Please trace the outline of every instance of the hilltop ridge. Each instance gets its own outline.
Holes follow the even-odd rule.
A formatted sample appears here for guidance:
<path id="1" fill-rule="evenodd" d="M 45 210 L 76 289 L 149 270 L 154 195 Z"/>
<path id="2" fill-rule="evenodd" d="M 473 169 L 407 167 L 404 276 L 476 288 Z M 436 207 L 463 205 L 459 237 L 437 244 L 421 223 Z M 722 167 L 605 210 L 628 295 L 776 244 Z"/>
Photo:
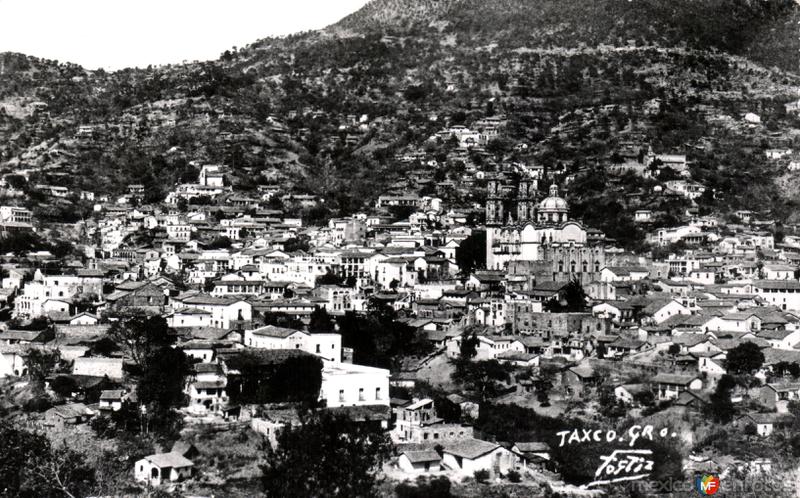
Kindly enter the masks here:
<path id="1" fill-rule="evenodd" d="M 32 183 L 57 183 L 119 196 L 132 182 L 145 184 L 151 202 L 163 199 L 170 186 L 191 175 L 193 165 L 209 162 L 229 164 L 237 186 L 251 191 L 264 184 L 279 184 L 287 193 L 316 195 L 325 202 L 306 210 L 316 221 L 370 207 L 380 193 L 400 187 L 409 170 L 420 166 L 419 162 L 405 163 L 399 157 L 427 156 L 425 167 L 442 179 L 459 180 L 464 167 L 493 171 L 514 162 L 541 163 L 565 177 L 590 165 L 605 164 L 622 136 L 633 134 L 660 151 L 692 153 L 697 177 L 722 194 L 703 209 L 752 208 L 752 199 L 767 198 L 766 208 L 783 219 L 795 197 L 791 187 L 776 187 L 777 171 L 763 171 L 756 148 L 794 141 L 783 105 L 796 97 L 800 80 L 796 72 L 800 40 L 790 32 L 798 17 L 798 6 L 790 0 L 679 0 L 668 4 L 654 0 L 598 0 L 586 3 L 575 0 L 377 0 L 325 30 L 262 40 L 235 51 L 226 51 L 219 60 L 109 73 L 13 54 L 1 55 L 0 91 L 0 167 L 5 174 L 24 171 Z M 471 125 L 495 113 L 506 116 L 509 128 L 486 150 L 461 156 L 429 139 L 448 125 Z M 480 188 L 451 193 L 463 207 L 477 204 L 486 193 Z M 766 124 L 757 130 L 744 129 L 735 123 L 748 112 L 758 112 Z M 582 197 L 610 196 L 611 183 L 595 184 Z M 83 125 L 99 129 L 91 141 L 77 139 Z M 611 112 L 615 108 L 613 126 L 592 116 Z M 761 182 L 749 183 L 742 178 L 760 172 Z"/>

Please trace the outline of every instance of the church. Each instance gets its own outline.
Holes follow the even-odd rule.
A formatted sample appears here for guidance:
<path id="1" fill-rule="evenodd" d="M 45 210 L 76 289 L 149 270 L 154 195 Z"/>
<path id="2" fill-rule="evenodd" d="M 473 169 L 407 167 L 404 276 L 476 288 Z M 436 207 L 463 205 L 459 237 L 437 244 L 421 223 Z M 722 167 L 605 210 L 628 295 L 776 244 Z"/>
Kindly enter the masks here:
<path id="1" fill-rule="evenodd" d="M 555 184 L 550 187 L 548 197 L 536 203 L 537 181 L 529 178 L 511 180 L 495 177 L 488 180 L 488 195 L 486 204 L 487 250 L 487 270 L 508 270 L 512 273 L 534 274 L 537 281 L 566 281 L 575 279 L 583 283 L 588 283 L 599 278 L 600 270 L 606 265 L 602 233 L 585 229 L 580 222 L 569 219 L 569 204 L 561 197 Z"/>

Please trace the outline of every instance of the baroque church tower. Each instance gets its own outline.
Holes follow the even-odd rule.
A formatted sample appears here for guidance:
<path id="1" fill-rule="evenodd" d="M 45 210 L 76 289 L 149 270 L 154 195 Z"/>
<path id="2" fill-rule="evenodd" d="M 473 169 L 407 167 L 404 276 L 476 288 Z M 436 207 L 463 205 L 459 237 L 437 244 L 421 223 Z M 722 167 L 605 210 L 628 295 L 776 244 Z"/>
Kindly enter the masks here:
<path id="1" fill-rule="evenodd" d="M 563 281 L 573 279 L 586 283 L 598 278 L 600 269 L 605 265 L 605 253 L 602 247 L 590 240 L 586 230 L 578 221 L 570 220 L 568 203 L 559 194 L 558 185 L 552 184 L 547 198 L 536 204 L 537 180 L 526 178 L 516 181 L 510 181 L 495 177 L 488 181 L 488 194 L 486 204 L 487 248 L 487 269 L 498 270 L 508 269 L 513 262 L 514 272 L 526 267 L 528 272 L 537 272 L 539 279 Z"/>

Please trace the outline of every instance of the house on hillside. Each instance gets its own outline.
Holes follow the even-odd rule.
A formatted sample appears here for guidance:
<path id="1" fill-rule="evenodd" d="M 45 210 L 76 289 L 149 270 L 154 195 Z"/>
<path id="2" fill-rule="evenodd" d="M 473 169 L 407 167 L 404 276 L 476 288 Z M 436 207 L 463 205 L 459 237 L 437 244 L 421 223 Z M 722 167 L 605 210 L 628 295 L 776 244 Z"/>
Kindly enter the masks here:
<path id="1" fill-rule="evenodd" d="M 696 391 L 702 389 L 703 384 L 702 380 L 699 376 L 665 373 L 660 373 L 655 376 L 651 380 L 657 399 L 661 401 L 673 399 L 677 399 L 682 392 L 689 390 Z"/>
<path id="2" fill-rule="evenodd" d="M 150 455 L 140 460 L 135 463 L 135 476 L 136 480 L 146 482 L 152 486 L 160 486 L 162 483 L 182 481 L 191 477 L 194 463 L 190 460 L 178 453 L 171 453 L 166 453 Z"/>
<path id="3" fill-rule="evenodd" d="M 422 473 L 437 472 L 441 470 L 441 463 L 442 459 L 436 451 L 432 449 L 410 450 L 402 450 L 399 455 L 397 461 L 397 466 L 406 473 Z"/>
<path id="4" fill-rule="evenodd" d="M 70 404 L 56 406 L 50 409 L 45 412 L 45 425 L 56 429 L 63 430 L 65 426 L 82 424 L 88 421 L 91 417 L 95 415 L 95 412 L 82 403 L 74 403 Z"/>
<path id="5" fill-rule="evenodd" d="M 446 443 L 442 451 L 442 464 L 444 468 L 449 469 L 463 475 L 473 475 L 476 470 L 487 470 L 502 474 L 506 473 L 514 468 L 516 457 L 512 452 L 498 444 L 476 439 L 465 439 Z"/>

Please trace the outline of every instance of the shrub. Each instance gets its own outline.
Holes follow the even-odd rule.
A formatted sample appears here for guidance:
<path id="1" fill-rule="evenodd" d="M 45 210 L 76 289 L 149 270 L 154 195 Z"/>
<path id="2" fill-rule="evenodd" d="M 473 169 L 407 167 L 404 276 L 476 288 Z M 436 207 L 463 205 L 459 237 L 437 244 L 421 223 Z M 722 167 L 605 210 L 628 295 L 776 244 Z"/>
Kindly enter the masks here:
<path id="1" fill-rule="evenodd" d="M 479 469 L 481 470 L 476 470 L 474 473 L 474 477 L 477 482 L 481 483 L 485 483 L 489 480 L 490 475 L 489 471 L 485 469 Z"/>
<path id="2" fill-rule="evenodd" d="M 519 483 L 521 480 L 521 474 L 514 470 L 512 470 L 507 473 L 507 478 L 510 482 L 515 483 Z"/>
<path id="3" fill-rule="evenodd" d="M 451 484 L 448 478 L 443 476 L 434 478 L 427 480 L 424 477 L 420 476 L 414 485 L 407 483 L 401 483 L 395 488 L 395 492 L 398 498 L 450 498 L 452 495 L 450 490 Z"/>

